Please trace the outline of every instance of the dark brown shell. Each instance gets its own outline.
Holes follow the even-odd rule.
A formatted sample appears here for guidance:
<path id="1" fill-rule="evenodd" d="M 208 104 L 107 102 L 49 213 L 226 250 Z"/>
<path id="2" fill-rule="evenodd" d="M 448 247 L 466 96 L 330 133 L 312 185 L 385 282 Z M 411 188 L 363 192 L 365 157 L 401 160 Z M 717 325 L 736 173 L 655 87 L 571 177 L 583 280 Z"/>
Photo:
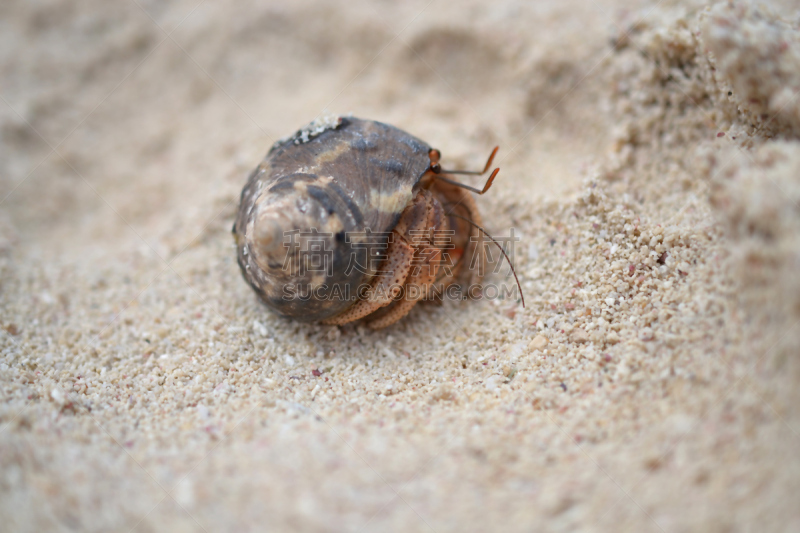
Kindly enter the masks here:
<path id="1" fill-rule="evenodd" d="M 430 166 L 429 145 L 399 129 L 379 122 L 343 117 L 326 128 L 300 130 L 295 136 L 275 144 L 261 164 L 254 170 L 242 192 L 238 215 L 233 229 L 238 249 L 238 261 L 245 279 L 268 306 L 280 315 L 308 321 L 317 321 L 336 316 L 355 303 L 358 287 L 369 284 L 374 274 L 374 267 L 365 273 L 354 267 L 346 272 L 354 257 L 362 257 L 376 247 L 386 248 L 388 235 L 398 222 L 400 215 L 416 193 L 418 183 Z M 330 261 L 323 269 L 306 270 L 307 250 L 291 241 L 301 235 L 305 235 L 324 250 Z M 374 232 L 373 238 L 362 237 L 368 231 Z M 340 292 L 332 293 L 333 285 L 339 286 Z M 276 240 L 282 235 L 282 247 Z M 370 266 L 367 261 L 359 261 L 363 265 Z"/>

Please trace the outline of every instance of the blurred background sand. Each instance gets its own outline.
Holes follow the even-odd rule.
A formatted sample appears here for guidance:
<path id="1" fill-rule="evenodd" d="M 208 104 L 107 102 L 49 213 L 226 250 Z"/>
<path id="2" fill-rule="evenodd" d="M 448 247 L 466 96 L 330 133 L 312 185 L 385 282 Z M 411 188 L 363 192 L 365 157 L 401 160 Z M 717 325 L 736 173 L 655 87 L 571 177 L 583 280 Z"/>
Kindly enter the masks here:
<path id="1" fill-rule="evenodd" d="M 0 8 L 0 459 L 0 529 L 11 531 L 285 531 L 487 530 L 788 531 L 800 529 L 800 365 L 800 15 L 794 2 L 772 2 L 770 10 L 741 3 L 581 1 L 543 2 L 235 2 L 5 2 Z M 245 178 L 275 141 L 324 112 L 348 113 L 397 125 L 440 149 L 448 167 L 479 167 L 496 143 L 501 171 L 491 193 L 477 199 L 490 232 L 520 235 L 514 257 L 528 304 L 489 299 L 420 307 L 398 325 L 382 331 L 300 324 L 276 318 L 258 303 L 238 272 L 230 229 Z"/>

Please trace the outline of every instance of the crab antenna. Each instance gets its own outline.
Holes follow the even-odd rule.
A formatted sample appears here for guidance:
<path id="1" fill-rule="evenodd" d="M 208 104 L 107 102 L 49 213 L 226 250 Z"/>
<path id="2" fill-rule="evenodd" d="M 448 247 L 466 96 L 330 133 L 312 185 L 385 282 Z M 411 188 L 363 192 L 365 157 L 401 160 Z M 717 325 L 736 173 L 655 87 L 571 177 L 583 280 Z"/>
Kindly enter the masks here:
<path id="1" fill-rule="evenodd" d="M 490 176 L 482 189 L 478 189 L 444 177 L 440 174 L 483 175 L 488 171 L 500 146 L 496 146 L 491 153 L 483 170 L 481 171 L 451 170 L 441 169 L 438 162 L 438 150 L 434 161 L 432 162 L 431 167 L 437 179 L 445 182 L 471 191 L 481 195 L 487 192 L 491 186 L 500 168 L 495 169 Z"/>
<path id="2" fill-rule="evenodd" d="M 446 178 L 438 174 L 435 174 L 436 179 L 481 195 L 485 193 L 491 186 L 495 178 L 499 171 L 499 168 L 496 168 L 492 173 L 486 183 L 482 189 L 475 188 L 457 181 Z M 451 172 L 449 171 L 442 171 L 445 172 Z"/>
<path id="3" fill-rule="evenodd" d="M 465 221 L 480 231 L 492 241 L 499 249 L 505 258 L 509 265 L 519 290 L 522 307 L 525 308 L 524 297 L 519 280 L 515 271 L 513 264 L 502 246 L 483 228 L 468 218 L 456 214 L 451 211 L 447 216 L 451 216 Z"/>

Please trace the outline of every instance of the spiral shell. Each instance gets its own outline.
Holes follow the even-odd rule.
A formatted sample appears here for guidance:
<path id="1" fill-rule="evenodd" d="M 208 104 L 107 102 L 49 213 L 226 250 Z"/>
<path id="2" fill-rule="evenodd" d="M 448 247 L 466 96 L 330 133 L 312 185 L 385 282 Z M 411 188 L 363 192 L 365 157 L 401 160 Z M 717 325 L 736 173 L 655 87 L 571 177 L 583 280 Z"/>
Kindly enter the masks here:
<path id="1" fill-rule="evenodd" d="M 420 180 L 430 168 L 430 146 L 400 129 L 378 122 L 348 117 L 314 123 L 274 145 L 260 165 L 251 174 L 242 192 L 239 210 L 233 230 L 238 250 L 238 261 L 245 279 L 269 308 L 283 316 L 305 321 L 320 321 L 340 314 L 353 304 L 354 292 L 345 298 L 332 298 L 315 290 L 321 287 L 355 288 L 369 284 L 376 272 L 376 265 L 369 261 L 359 263 L 363 268 L 349 268 L 353 260 L 386 248 L 388 235 L 398 222 L 400 215 L 418 191 Z M 321 250 L 326 263 L 309 267 L 309 262 L 317 260 Z M 296 293 L 308 288 L 307 297 Z"/>

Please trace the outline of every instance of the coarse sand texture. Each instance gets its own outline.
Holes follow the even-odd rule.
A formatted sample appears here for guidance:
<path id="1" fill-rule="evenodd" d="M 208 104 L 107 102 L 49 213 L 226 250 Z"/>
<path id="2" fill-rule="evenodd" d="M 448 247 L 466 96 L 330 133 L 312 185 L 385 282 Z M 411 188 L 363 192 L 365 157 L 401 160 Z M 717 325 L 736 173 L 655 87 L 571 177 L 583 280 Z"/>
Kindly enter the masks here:
<path id="1" fill-rule="evenodd" d="M 0 444 L 0 531 L 332 531 L 664 531 L 800 531 L 800 12 L 796 3 L 595 0 L 467 2 L 199 2 L 9 1 L 0 6 Z M 421 306 L 387 329 L 299 323 L 270 314 L 242 279 L 230 230 L 245 180 L 273 142 L 325 113 L 351 114 L 395 125 L 440 149 L 445 168 L 479 168 L 495 144 L 500 172 L 489 193 L 475 198 L 490 233 L 517 238 L 512 254 L 527 303 L 497 297 Z M 486 278 L 489 283 L 514 285 L 506 267 Z"/>

